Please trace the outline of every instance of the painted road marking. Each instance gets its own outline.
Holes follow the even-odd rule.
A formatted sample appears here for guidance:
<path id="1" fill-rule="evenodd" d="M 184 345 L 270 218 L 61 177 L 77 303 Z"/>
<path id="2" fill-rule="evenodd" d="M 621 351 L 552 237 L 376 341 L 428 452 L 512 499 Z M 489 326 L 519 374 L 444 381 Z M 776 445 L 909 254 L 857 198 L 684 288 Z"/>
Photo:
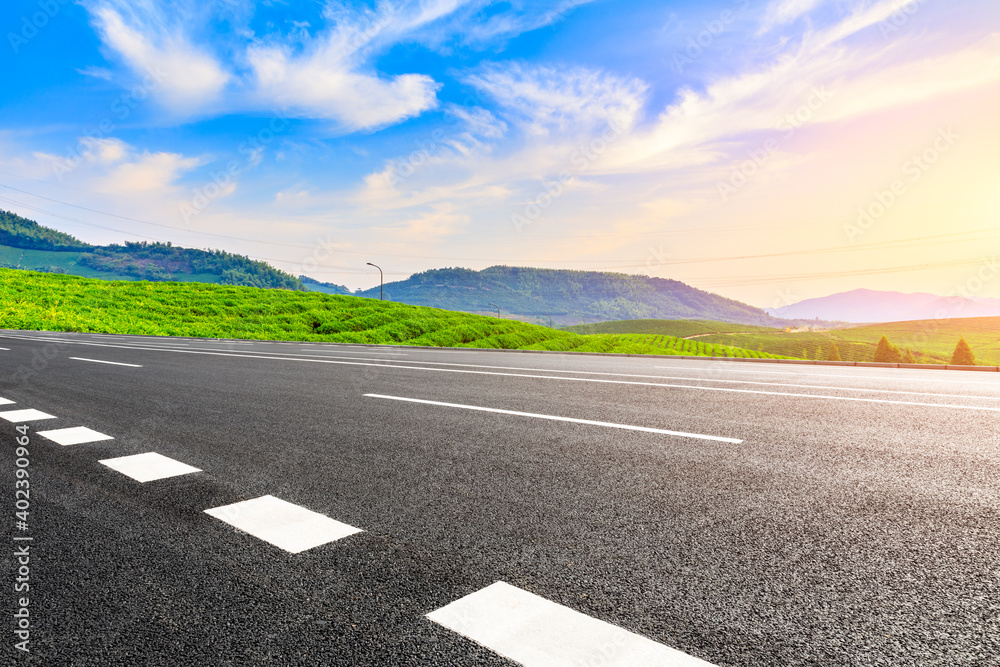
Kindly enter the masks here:
<path id="1" fill-rule="evenodd" d="M 55 416 L 33 409 L 24 409 L 14 411 L 0 412 L 0 417 L 10 422 L 15 423 L 56 418 Z"/>
<path id="2" fill-rule="evenodd" d="M 607 667 L 713 667 L 708 662 L 551 601 L 507 583 L 500 581 L 427 614 L 427 618 L 507 658 L 527 667 L 572 667 L 598 665 Z"/>
<path id="3" fill-rule="evenodd" d="M 291 553 L 298 553 L 363 531 L 320 514 L 272 496 L 268 495 L 254 499 L 206 510 L 208 514 L 245 532 Z"/>
<path id="4" fill-rule="evenodd" d="M 96 363 L 115 365 L 140 368 L 142 367 L 142 365 L 125 363 L 121 362 L 116 362 L 103 360 L 99 360 L 87 358 L 69 357 L 69 359 Z"/>
<path id="5" fill-rule="evenodd" d="M 0 347 L 0 350 L 6 351 L 10 351 L 10 348 Z"/>
<path id="6" fill-rule="evenodd" d="M 15 401 L 10 400 L 5 398 L 0 398 L 0 405 L 8 405 L 15 404 Z"/>
<path id="7" fill-rule="evenodd" d="M 40 431 L 36 434 L 45 437 L 63 446 L 67 446 L 87 443 L 115 439 L 111 436 L 106 435 L 85 427 L 74 427 L 61 429 Z"/>
<path id="8" fill-rule="evenodd" d="M 142 483 L 188 474 L 202 471 L 197 468 L 154 452 L 101 460 L 100 463 Z"/>
<path id="9" fill-rule="evenodd" d="M 654 366 L 654 368 L 663 369 L 685 370 L 691 372 L 728 372 L 804 376 L 821 378 L 826 377 L 840 377 L 858 380 L 883 380 L 915 382 L 954 383 L 952 384 L 998 386 L 998 382 L 991 380 L 984 381 L 947 379 L 934 377 L 916 377 L 909 374 L 917 371 L 944 376 L 948 371 L 933 369 L 902 369 L 908 374 L 895 377 L 885 376 L 867 375 L 864 371 L 881 370 L 877 368 L 856 367 L 859 371 L 855 374 L 821 372 L 809 373 L 802 371 L 772 370 L 765 370 L 764 368 L 778 367 L 777 364 L 768 365 L 767 363 L 753 364 L 761 366 L 761 369 L 735 368 L 752 364 L 733 362 L 713 362 L 716 366 L 693 368 L 685 366 Z M 805 368 L 818 371 L 827 367 L 802 364 Z"/>
<path id="10" fill-rule="evenodd" d="M 737 393 L 804 398 L 818 400 L 834 400 L 905 406 L 1000 412 L 1000 407 L 977 406 L 867 398 L 846 396 L 838 396 L 717 387 L 697 386 L 678 384 L 542 375 L 519 373 L 508 373 L 448 368 L 433 368 L 417 366 L 392 365 L 411 362 L 395 362 L 390 360 L 372 359 L 370 363 L 358 359 L 346 358 L 342 360 L 323 358 L 284 357 L 211 350 L 181 350 L 169 348 L 156 348 L 115 345 L 77 341 L 59 341 L 67 343 L 124 349 L 145 349 L 153 351 L 251 359 L 385 368 L 392 369 L 413 370 L 550 380 L 599 383 Z M 964 395 L 964 398 L 980 400 L 994 400 L 996 397 Z M 37 340 L 30 337 L 19 337 L 28 340 Z M 878 389 L 871 389 L 871 393 L 879 393 Z M 564 372 L 551 369 L 547 372 Z M 19 338 L 8 333 L 7 337 Z"/>
<path id="11" fill-rule="evenodd" d="M 722 442 L 733 444 L 741 444 L 743 440 L 737 439 L 645 427 L 565 417 L 492 408 L 401 397 L 373 394 L 363 394 L 367 397 L 448 407 L 502 414 L 589 425 L 677 436 Z"/>

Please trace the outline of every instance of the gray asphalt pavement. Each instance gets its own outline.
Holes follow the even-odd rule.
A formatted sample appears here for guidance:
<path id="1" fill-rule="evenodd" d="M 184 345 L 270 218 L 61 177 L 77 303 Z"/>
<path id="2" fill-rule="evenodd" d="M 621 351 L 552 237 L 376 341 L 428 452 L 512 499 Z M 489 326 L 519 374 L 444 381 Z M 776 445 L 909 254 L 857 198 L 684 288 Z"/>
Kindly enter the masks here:
<path id="1" fill-rule="evenodd" d="M 208 340 L 0 331 L 1 412 L 35 408 L 56 418 L 28 422 L 30 494 L 28 529 L 16 528 L 17 424 L 0 421 L 0 493 L 10 529 L 4 560 L 9 592 L 18 578 L 17 548 L 30 543 L 30 655 L 16 649 L 13 631 L 2 650 L 13 665 L 512 665 L 509 659 L 427 618 L 427 614 L 500 581 L 715 665 L 1000 665 L 1000 374 L 899 369 L 791 366 L 686 360 Z M 205 510 L 270 495 L 364 531 L 293 554 L 207 514 Z M 153 452 L 201 470 L 142 484 L 100 461 Z M 37 432 L 83 426 L 114 438 L 63 447 Z M 17 629 L 18 593 L 8 593 L 9 628 Z M 622 664 L 609 655 L 576 664 Z"/>

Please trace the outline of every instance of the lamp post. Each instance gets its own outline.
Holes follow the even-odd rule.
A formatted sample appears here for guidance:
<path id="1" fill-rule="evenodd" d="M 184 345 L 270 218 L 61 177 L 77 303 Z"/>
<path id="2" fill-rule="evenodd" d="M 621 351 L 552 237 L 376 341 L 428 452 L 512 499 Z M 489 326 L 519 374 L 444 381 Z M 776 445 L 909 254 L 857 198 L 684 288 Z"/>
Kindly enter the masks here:
<path id="1" fill-rule="evenodd" d="M 378 266 L 368 261 L 367 265 L 370 265 L 376 268 L 380 271 L 380 300 L 383 300 L 383 273 L 382 269 Z"/>
<path id="2" fill-rule="evenodd" d="M 500 318 L 500 307 L 494 304 L 489 304 L 491 307 L 496 308 L 497 312 L 497 317 Z"/>
<path id="3" fill-rule="evenodd" d="M 547 316 L 549 320 L 549 324 L 550 328 L 554 328 L 552 319 L 550 315 L 546 315 L 546 318 Z"/>

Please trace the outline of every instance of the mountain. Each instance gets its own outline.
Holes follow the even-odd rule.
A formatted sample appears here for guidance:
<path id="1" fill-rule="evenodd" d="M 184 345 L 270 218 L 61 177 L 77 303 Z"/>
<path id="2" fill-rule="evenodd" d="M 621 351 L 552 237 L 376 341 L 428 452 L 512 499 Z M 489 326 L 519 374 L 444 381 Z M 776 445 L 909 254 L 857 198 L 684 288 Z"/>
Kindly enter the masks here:
<path id="1" fill-rule="evenodd" d="M 385 298 L 403 303 L 469 312 L 490 312 L 499 307 L 501 314 L 511 314 L 544 323 L 551 317 L 554 323 L 577 324 L 582 320 L 665 319 L 699 318 L 746 324 L 781 326 L 786 324 L 772 318 L 761 309 L 695 288 L 675 280 L 613 273 L 544 269 L 523 267 L 493 266 L 481 271 L 459 268 L 435 269 L 416 274 L 405 280 L 385 284 Z M 355 294 L 378 299 L 379 287 Z"/>
<path id="2" fill-rule="evenodd" d="M 0 266 L 105 279 L 199 282 L 297 290 L 306 289 L 300 280 L 261 261 L 252 260 L 246 256 L 215 250 L 210 251 L 184 248 L 167 243 L 131 243 L 94 246 L 10 212 L 0 210 Z"/>
<path id="3" fill-rule="evenodd" d="M 808 319 L 813 318 L 860 323 L 983 317 L 1000 316 L 1000 299 L 983 298 L 971 299 L 957 296 L 945 297 L 928 293 L 907 293 L 858 289 L 824 297 L 809 299 L 776 309 L 766 309 L 768 313 L 776 317 L 792 319 Z"/>

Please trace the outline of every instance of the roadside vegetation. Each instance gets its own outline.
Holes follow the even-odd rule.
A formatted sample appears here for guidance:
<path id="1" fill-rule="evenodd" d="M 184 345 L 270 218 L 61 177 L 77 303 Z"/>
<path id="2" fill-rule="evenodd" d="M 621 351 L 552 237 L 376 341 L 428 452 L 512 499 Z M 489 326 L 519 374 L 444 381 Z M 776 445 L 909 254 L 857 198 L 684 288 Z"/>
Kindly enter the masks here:
<path id="1" fill-rule="evenodd" d="M 895 322 L 825 330 L 799 330 L 770 328 L 701 320 L 643 320 L 607 322 L 592 325 L 569 327 L 568 331 L 625 334 L 658 333 L 689 337 L 691 342 L 726 346 L 786 357 L 811 360 L 841 360 L 859 362 L 872 362 L 971 365 L 1000 365 L 1000 317 L 985 317 Z"/>
<path id="2" fill-rule="evenodd" d="M 0 268 L 0 328 L 10 329 L 273 340 L 291 340 L 359 343 L 648 354 L 747 357 L 773 357 L 769 354 L 669 336 L 617 334 L 582 335 L 517 321 L 351 296 L 197 283 L 96 280 L 72 276 Z"/>

